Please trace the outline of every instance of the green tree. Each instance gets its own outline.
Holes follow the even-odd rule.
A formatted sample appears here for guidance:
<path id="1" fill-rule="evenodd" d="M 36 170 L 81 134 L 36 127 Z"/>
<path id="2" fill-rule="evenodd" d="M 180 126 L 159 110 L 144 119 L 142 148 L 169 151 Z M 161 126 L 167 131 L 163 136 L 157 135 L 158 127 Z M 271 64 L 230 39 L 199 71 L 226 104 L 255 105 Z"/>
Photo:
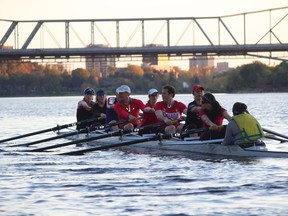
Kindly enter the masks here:
<path id="1" fill-rule="evenodd" d="M 73 87 L 77 87 L 81 86 L 82 83 L 87 81 L 90 76 L 90 75 L 89 71 L 81 68 L 78 68 L 72 71 L 72 79 L 71 83 Z"/>
<path id="2" fill-rule="evenodd" d="M 266 79 L 269 74 L 269 71 L 268 66 L 260 62 L 256 62 L 258 61 L 255 62 L 251 64 L 247 64 L 241 67 L 239 73 L 243 81 L 242 84 L 243 87 L 248 88 L 253 88 L 260 87 L 266 84 Z"/>
<path id="3" fill-rule="evenodd" d="M 283 62 L 277 66 L 272 70 L 271 77 L 271 84 L 272 84 L 274 88 L 282 88 L 287 89 L 288 85 L 288 64 L 287 62 Z"/>

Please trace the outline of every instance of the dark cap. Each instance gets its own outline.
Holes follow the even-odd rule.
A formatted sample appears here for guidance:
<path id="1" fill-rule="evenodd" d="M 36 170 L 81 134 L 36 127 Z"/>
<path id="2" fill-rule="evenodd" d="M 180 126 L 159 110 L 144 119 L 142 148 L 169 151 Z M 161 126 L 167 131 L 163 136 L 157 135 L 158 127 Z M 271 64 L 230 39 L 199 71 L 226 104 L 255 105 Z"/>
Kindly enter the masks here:
<path id="1" fill-rule="evenodd" d="M 243 103 L 239 102 L 235 102 L 237 103 L 234 103 L 232 110 L 234 116 L 235 115 L 242 114 L 242 113 L 247 112 L 247 105 Z"/>
<path id="2" fill-rule="evenodd" d="M 209 93 L 205 93 L 202 97 L 202 100 L 207 103 L 213 104 L 217 101 L 216 100 L 213 94 Z"/>
<path id="3" fill-rule="evenodd" d="M 199 89 L 205 90 L 204 89 L 204 87 L 198 84 L 196 85 L 194 85 L 192 89 L 193 92 L 198 90 Z"/>
<path id="4" fill-rule="evenodd" d="M 101 89 L 97 91 L 96 94 L 97 96 L 104 95 L 105 95 L 105 94 L 104 90 Z"/>
<path id="5" fill-rule="evenodd" d="M 88 88 L 85 89 L 83 93 L 89 95 L 95 95 L 95 92 L 93 88 L 88 87 Z"/>

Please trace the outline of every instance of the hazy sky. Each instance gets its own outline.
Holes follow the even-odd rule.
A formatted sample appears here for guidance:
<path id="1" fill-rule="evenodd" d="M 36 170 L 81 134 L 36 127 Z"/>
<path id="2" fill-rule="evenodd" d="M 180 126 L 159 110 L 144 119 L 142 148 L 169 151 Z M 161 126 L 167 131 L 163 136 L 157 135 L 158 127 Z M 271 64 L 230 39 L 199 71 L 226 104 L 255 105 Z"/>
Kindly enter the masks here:
<path id="1" fill-rule="evenodd" d="M 147 0 L 143 1 L 131 0 L 81 0 L 83 1 L 75 0 L 0 0 L 0 18 L 5 19 L 21 20 L 30 19 L 82 19 L 86 18 L 90 19 L 107 18 L 119 18 L 154 17 L 178 17 L 183 16 L 187 17 L 212 16 L 226 15 L 245 12 L 281 7 L 288 6 L 287 0 L 176 0 Z"/>
<path id="2" fill-rule="evenodd" d="M 147 0 L 143 1 L 131 0 L 81 0 L 83 1 L 75 0 L 0 0 L 0 19 L 19 20 L 61 19 L 81 19 L 122 18 L 140 18 L 171 17 L 187 17 L 220 16 L 261 10 L 288 6 L 288 0 L 196 0 L 179 0 L 175 1 L 171 0 Z M 282 30 L 287 32 L 287 29 Z"/>

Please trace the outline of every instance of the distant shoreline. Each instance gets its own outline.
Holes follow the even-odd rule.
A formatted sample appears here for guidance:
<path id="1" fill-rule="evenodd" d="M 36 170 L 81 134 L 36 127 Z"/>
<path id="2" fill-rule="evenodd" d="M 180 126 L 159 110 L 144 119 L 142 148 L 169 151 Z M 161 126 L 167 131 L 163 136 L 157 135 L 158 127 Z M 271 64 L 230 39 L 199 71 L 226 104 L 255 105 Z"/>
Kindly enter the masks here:
<path id="1" fill-rule="evenodd" d="M 228 92 L 230 93 L 222 92 L 213 92 L 213 94 L 283 94 L 288 93 L 288 89 L 287 91 L 281 91 L 275 92 L 277 91 L 265 92 L 258 91 L 250 92 L 246 92 L 242 91 L 236 92 Z M 82 95 L 78 95 L 74 94 L 76 95 L 35 95 L 17 96 L 10 96 L 4 97 L 6 96 L 0 96 L 0 98 L 31 98 L 36 97 L 34 98 L 41 97 L 82 97 Z M 144 96 L 147 94 L 133 94 L 133 93 L 130 95 L 135 96 Z M 192 93 L 177 93 L 177 95 L 189 95 Z M 114 96 L 111 94 L 107 94 L 107 96 Z"/>

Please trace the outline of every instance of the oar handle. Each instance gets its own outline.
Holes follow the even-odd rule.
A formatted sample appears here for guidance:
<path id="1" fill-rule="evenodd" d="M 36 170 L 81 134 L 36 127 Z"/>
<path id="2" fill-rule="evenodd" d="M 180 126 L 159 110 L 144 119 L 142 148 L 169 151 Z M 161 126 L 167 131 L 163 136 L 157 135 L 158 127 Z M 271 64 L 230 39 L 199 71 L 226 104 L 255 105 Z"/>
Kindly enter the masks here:
<path id="1" fill-rule="evenodd" d="M 103 127 L 106 129 L 107 129 L 113 126 L 116 126 L 122 124 L 124 124 L 131 121 L 128 119 L 124 119 L 126 120 L 123 120 L 116 122 L 109 123 Z M 139 117 L 134 120 L 139 120 L 143 117 Z"/>
<path id="2" fill-rule="evenodd" d="M 209 126 L 209 130 L 216 130 L 221 129 L 225 126 L 223 125 L 216 125 L 218 126 L 210 127 Z"/>
<path id="3" fill-rule="evenodd" d="M 115 126 L 128 122 L 128 120 L 123 120 L 121 121 L 110 123 L 104 126 L 104 128 L 109 128 L 113 126 Z"/>
<path id="4" fill-rule="evenodd" d="M 166 124 L 165 122 L 161 121 L 161 122 L 148 125 L 142 126 L 138 129 L 140 130 L 144 130 L 150 128 L 160 127 Z M 171 123 L 174 124 L 178 122 L 180 122 L 184 120 L 182 119 L 175 119 L 177 120 L 172 120 Z"/>
<path id="5" fill-rule="evenodd" d="M 182 133 L 182 135 L 186 135 L 190 134 L 203 132 L 211 130 L 215 130 L 220 129 L 224 127 L 224 125 L 220 125 L 213 128 L 211 127 L 205 128 L 198 128 L 187 130 Z"/>

